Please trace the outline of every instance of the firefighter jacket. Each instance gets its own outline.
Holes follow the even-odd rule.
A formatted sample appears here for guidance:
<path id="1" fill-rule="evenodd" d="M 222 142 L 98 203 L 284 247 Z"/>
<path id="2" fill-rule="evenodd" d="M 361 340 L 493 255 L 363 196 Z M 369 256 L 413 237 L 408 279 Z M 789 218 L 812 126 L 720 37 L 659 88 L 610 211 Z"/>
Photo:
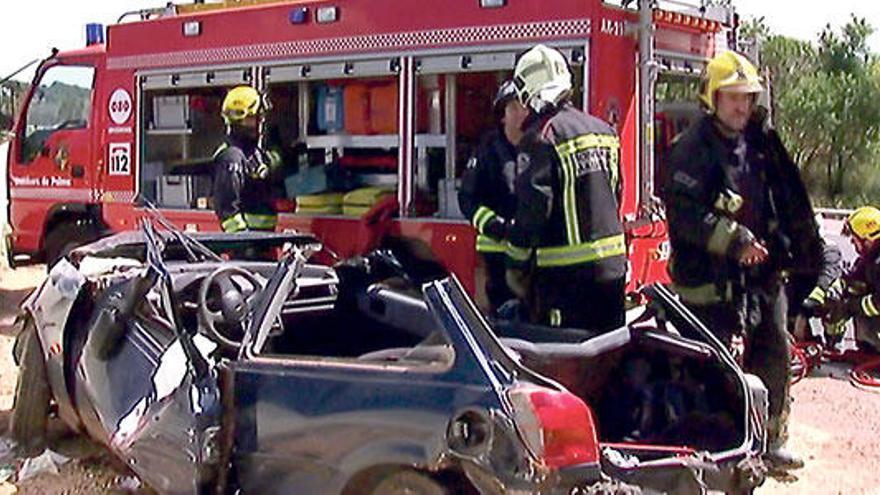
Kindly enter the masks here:
<path id="1" fill-rule="evenodd" d="M 846 288 L 845 298 L 848 316 L 857 317 L 875 318 L 880 316 L 880 244 L 876 244 L 870 251 L 859 257 L 851 269 L 844 277 L 844 284 Z"/>
<path id="2" fill-rule="evenodd" d="M 808 196 L 796 166 L 786 152 L 776 132 L 764 125 L 763 116 L 757 113 L 738 140 L 721 136 L 712 116 L 704 116 L 677 139 L 670 153 L 664 191 L 672 250 L 670 273 L 678 291 L 686 301 L 696 304 L 711 304 L 731 301 L 736 293 L 748 286 L 758 285 L 796 266 L 819 267 L 823 262 L 823 245 Z M 736 261 L 739 250 L 756 238 L 766 243 L 770 254 L 768 261 L 753 268 L 742 268 Z"/>
<path id="3" fill-rule="evenodd" d="M 516 184 L 517 209 L 514 221 L 509 230 L 508 259 L 512 266 L 525 267 L 531 264 L 539 268 L 579 266 L 591 266 L 596 281 L 608 281 L 625 277 L 625 239 L 618 211 L 620 192 L 619 169 L 619 139 L 609 124 L 575 109 L 569 102 L 529 117 L 524 125 L 526 130 L 520 148 L 517 167 L 520 172 Z"/>
<path id="4" fill-rule="evenodd" d="M 516 176 L 516 149 L 506 138 L 501 130 L 495 130 L 487 135 L 469 162 L 463 175 L 458 197 L 461 211 L 471 222 L 478 232 L 476 250 L 485 253 L 504 253 L 507 226 L 507 222 L 512 219 L 515 212 L 516 201 L 514 193 L 514 183 Z"/>
<path id="5" fill-rule="evenodd" d="M 237 232 L 245 230 L 274 230 L 277 222 L 277 215 L 271 203 L 272 189 L 268 180 L 270 156 L 249 139 L 243 139 L 231 134 L 224 143 L 220 145 L 214 156 L 214 178 L 213 191 L 214 207 L 224 232 Z"/>

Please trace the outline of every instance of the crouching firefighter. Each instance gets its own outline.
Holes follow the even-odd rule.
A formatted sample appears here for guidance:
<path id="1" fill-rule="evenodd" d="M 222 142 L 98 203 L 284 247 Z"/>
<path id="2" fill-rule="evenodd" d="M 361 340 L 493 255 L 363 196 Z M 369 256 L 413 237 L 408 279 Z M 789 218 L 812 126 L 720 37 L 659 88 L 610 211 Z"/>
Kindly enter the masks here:
<path id="1" fill-rule="evenodd" d="M 519 174 L 516 183 L 517 212 L 508 233 L 508 282 L 512 289 L 524 298 L 531 323 L 606 331 L 624 324 L 624 298 L 626 263 L 624 234 L 618 211 L 621 190 L 618 171 L 620 143 L 614 130 L 610 125 L 575 108 L 570 101 L 572 84 L 567 62 L 560 52 L 539 44 L 524 54 L 516 65 L 514 78 L 519 100 L 530 112 L 524 124 L 525 133 L 520 144 L 518 159 Z"/>
<path id="2" fill-rule="evenodd" d="M 269 180 L 272 171 L 280 162 L 278 155 L 265 152 L 259 145 L 259 121 L 265 106 L 257 90 L 249 86 L 238 86 L 229 91 L 223 102 L 221 111 L 227 130 L 226 140 L 216 151 L 214 157 L 214 175 L 213 192 L 214 208 L 224 232 L 232 233 L 249 230 L 274 231 L 277 223 L 277 214 L 272 205 L 272 189 Z"/>
<path id="3" fill-rule="evenodd" d="M 766 125 L 766 112 L 757 107 L 757 96 L 764 90 L 756 66 L 735 52 L 724 52 L 714 57 L 703 72 L 700 99 L 706 113 L 677 139 L 670 153 L 664 192 L 672 251 L 669 271 L 676 291 L 693 312 L 728 346 L 746 370 L 759 376 L 769 389 L 768 452 L 764 458 L 775 469 L 801 468 L 803 461 L 785 449 L 789 408 L 790 354 L 786 325 L 787 305 L 784 289 L 784 273 L 795 265 L 820 266 L 824 250 L 808 195 L 798 172 L 775 131 Z"/>
<path id="4" fill-rule="evenodd" d="M 853 211 L 844 223 L 843 234 L 849 237 L 859 256 L 853 265 L 836 285 L 839 290 L 830 296 L 824 306 L 825 333 L 833 343 L 842 337 L 845 322 L 852 317 L 854 322 L 856 338 L 860 345 L 866 345 L 876 352 L 880 352 L 880 210 L 872 206 L 864 206 Z"/>
<path id="5" fill-rule="evenodd" d="M 517 99 L 513 81 L 507 80 L 500 86 L 493 103 L 493 112 L 500 126 L 484 136 L 475 154 L 469 161 L 463 176 L 458 198 L 461 209 L 465 216 L 470 219 L 477 232 L 476 250 L 482 255 L 486 268 L 486 294 L 492 310 L 496 310 L 513 297 L 505 281 L 505 245 L 508 223 L 512 220 L 516 205 L 514 186 L 516 175 L 516 148 L 522 136 L 521 127 L 527 113 Z"/>

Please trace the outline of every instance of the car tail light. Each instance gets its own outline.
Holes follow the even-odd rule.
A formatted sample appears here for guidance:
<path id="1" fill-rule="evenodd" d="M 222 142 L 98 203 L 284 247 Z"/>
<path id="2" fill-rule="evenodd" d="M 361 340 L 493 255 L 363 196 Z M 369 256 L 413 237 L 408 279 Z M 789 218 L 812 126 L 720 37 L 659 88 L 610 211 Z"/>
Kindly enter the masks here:
<path id="1" fill-rule="evenodd" d="M 587 463 L 595 463 L 599 461 L 598 440 L 592 413 L 588 406 L 579 398 L 568 392 L 533 386 L 524 386 L 516 388 L 509 393 L 515 410 L 515 419 L 518 430 L 531 452 L 549 468 L 558 468 Z"/>

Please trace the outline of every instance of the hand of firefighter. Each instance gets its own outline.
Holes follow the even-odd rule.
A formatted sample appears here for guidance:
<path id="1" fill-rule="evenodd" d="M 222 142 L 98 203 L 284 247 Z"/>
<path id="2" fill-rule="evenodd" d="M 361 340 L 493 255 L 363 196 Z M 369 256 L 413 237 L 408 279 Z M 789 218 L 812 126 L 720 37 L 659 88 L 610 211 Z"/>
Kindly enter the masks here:
<path id="1" fill-rule="evenodd" d="M 826 335 L 833 341 L 837 339 L 844 332 L 844 325 L 851 315 L 849 311 L 849 304 L 846 300 L 840 299 L 830 299 L 826 304 L 826 311 L 823 320 Z"/>
<path id="2" fill-rule="evenodd" d="M 755 266 L 766 261 L 769 255 L 769 252 L 762 242 L 758 241 L 757 239 L 753 239 L 740 250 L 737 257 L 737 262 L 743 266 Z"/>
<path id="3" fill-rule="evenodd" d="M 820 287 L 815 287 L 808 297 L 804 299 L 801 305 L 801 314 L 807 318 L 820 317 L 824 316 L 828 310 L 825 304 L 826 296 L 826 292 Z"/>

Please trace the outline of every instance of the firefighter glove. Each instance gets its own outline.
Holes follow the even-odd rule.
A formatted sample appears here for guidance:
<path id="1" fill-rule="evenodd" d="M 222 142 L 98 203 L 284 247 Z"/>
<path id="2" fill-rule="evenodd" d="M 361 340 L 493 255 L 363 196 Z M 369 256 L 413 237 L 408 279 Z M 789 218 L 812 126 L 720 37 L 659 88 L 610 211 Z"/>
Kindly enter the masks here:
<path id="1" fill-rule="evenodd" d="M 801 308 L 802 314 L 807 317 L 819 317 L 823 316 L 826 310 L 825 301 L 826 303 L 826 293 L 821 287 L 815 287 L 809 295 L 803 302 Z"/>

